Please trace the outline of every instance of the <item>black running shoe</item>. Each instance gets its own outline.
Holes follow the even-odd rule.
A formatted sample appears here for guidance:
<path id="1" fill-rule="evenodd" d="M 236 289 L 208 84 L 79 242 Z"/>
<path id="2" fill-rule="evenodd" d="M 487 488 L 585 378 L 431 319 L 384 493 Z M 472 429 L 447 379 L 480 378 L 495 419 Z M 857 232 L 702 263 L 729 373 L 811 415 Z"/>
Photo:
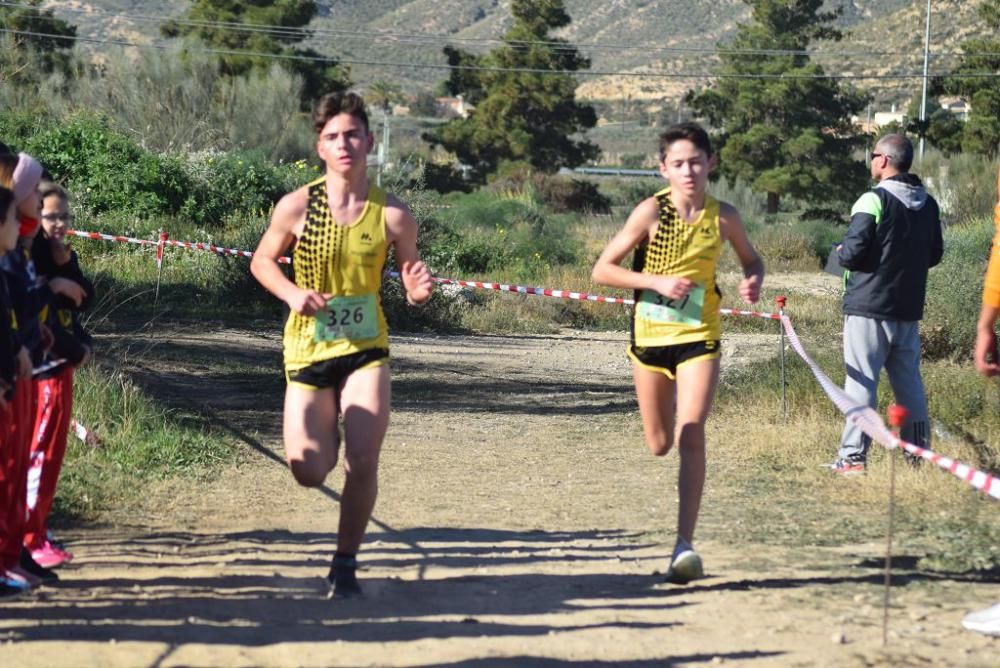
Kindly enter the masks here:
<path id="1" fill-rule="evenodd" d="M 53 569 L 46 568 L 37 563 L 26 548 L 22 548 L 19 560 L 20 567 L 26 572 L 39 578 L 43 584 L 50 584 L 59 580 L 59 577 Z"/>
<path id="2" fill-rule="evenodd" d="M 0 581 L 0 601 L 5 600 L 11 600 L 23 596 L 29 589 L 25 587 L 16 586 Z"/>
<path id="3" fill-rule="evenodd" d="M 356 598 L 364 596 L 356 578 L 357 562 L 355 557 L 335 556 L 327 579 L 330 587 L 331 598 L 342 599 Z"/>

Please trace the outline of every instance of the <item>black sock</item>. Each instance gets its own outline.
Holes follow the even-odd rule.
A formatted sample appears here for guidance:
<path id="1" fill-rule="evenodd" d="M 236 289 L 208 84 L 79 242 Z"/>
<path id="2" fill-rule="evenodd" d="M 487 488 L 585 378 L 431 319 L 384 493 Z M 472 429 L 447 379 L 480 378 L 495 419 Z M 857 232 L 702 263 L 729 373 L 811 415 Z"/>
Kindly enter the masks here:
<path id="1" fill-rule="evenodd" d="M 334 556 L 332 564 L 333 568 L 348 568 L 355 569 L 357 566 L 356 553 L 349 553 L 337 551 Z"/>

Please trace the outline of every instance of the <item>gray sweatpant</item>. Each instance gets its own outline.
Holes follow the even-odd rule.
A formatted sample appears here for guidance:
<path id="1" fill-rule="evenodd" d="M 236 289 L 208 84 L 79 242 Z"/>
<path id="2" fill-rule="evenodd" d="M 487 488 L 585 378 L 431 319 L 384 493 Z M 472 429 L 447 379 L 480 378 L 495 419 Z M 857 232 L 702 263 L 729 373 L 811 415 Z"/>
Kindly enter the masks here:
<path id="1" fill-rule="evenodd" d="M 909 410 L 908 418 L 901 431 L 901 439 L 923 447 L 930 447 L 929 420 L 926 397 L 920 373 L 920 354 L 919 323 L 915 321 L 880 320 L 847 314 L 844 319 L 843 342 L 846 375 L 844 391 L 855 401 L 875 409 L 877 405 L 877 388 L 880 371 L 885 368 L 897 403 Z M 840 442 L 839 458 L 865 459 L 872 440 L 859 428 L 847 420 Z"/>

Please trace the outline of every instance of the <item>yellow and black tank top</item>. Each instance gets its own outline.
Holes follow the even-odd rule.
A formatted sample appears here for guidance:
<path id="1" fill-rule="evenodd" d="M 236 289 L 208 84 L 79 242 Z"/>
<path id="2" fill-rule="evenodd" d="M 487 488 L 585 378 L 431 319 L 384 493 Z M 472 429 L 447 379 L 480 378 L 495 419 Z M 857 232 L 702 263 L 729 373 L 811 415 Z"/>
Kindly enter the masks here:
<path id="1" fill-rule="evenodd" d="M 385 222 L 386 192 L 371 185 L 363 211 L 356 220 L 347 225 L 336 223 L 329 209 L 325 178 L 309 183 L 305 225 L 292 253 L 293 281 L 300 287 L 332 296 L 327 309 L 312 317 L 290 312 L 284 331 L 284 364 L 287 371 L 294 371 L 318 362 L 375 348 L 388 348 L 388 331 L 381 303 L 380 290 L 388 246 Z"/>
<path id="2" fill-rule="evenodd" d="M 634 254 L 633 270 L 645 274 L 667 275 L 689 278 L 696 284 L 687 297 L 681 300 L 671 300 L 651 290 L 638 290 L 635 294 L 636 303 L 632 323 L 632 345 L 642 347 L 665 346 L 721 339 L 719 310 L 721 294 L 716 283 L 716 268 L 721 249 L 721 238 L 719 218 L 720 206 L 718 201 L 706 194 L 703 208 L 697 220 L 689 223 L 681 217 L 670 197 L 670 189 L 666 188 L 655 194 L 659 209 L 659 223 L 653 238 L 637 247 Z"/>

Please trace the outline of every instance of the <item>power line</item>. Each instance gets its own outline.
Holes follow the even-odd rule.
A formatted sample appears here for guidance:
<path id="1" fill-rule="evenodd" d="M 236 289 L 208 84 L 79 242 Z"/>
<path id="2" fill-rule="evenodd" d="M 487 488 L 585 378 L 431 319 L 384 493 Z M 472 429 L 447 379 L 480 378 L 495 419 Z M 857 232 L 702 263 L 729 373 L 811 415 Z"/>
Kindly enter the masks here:
<path id="1" fill-rule="evenodd" d="M 321 28 L 300 28 L 263 24 L 198 20 L 140 14 L 114 13 L 99 8 L 97 11 L 111 18 L 119 18 L 142 22 L 172 22 L 193 27 L 219 28 L 243 32 L 269 34 L 275 36 L 303 39 L 316 35 L 326 35 L 367 40 L 381 38 L 404 43 L 427 44 L 438 48 L 442 41 L 464 43 L 481 46 L 489 44 L 526 47 L 538 45 L 560 50 L 577 50 L 586 49 L 672 53 L 780 56 L 794 56 L 853 57 L 918 56 L 923 54 L 894 51 L 827 51 L 820 49 L 760 49 L 717 47 L 697 47 L 596 43 L 573 43 L 551 40 L 508 40 L 493 38 L 464 38 L 441 34 L 408 32 L 344 30 Z M 0 2 L 0 6 L 27 9 L 39 12 L 46 11 L 42 8 L 21 3 Z M 987 53 L 939 52 L 931 55 L 936 58 L 969 55 L 1000 55 Z M 88 10 L 67 7 L 59 9 L 62 13 L 91 14 Z"/>
<path id="2" fill-rule="evenodd" d="M 205 48 L 194 49 L 184 47 L 186 52 L 284 60 L 416 69 L 455 70 L 500 73 L 523 73 L 570 76 L 613 76 L 647 78 L 684 79 L 754 79 L 800 80 L 819 79 L 854 80 L 895 80 L 922 79 L 924 75 L 920 73 L 874 74 L 787 74 L 719 73 L 707 72 L 691 73 L 575 70 L 536 68 L 500 67 L 425 63 L 410 63 L 345 59 L 328 56 L 311 56 L 299 54 L 268 53 L 234 49 Z M 177 45 L 153 43 L 145 44 L 126 41 L 59 35 L 48 33 L 0 28 L 0 34 L 7 34 L 145 49 L 170 50 Z M 965 78 L 972 79 L 1000 77 L 1000 72 L 973 72 L 947 75 L 952 78 Z"/>

